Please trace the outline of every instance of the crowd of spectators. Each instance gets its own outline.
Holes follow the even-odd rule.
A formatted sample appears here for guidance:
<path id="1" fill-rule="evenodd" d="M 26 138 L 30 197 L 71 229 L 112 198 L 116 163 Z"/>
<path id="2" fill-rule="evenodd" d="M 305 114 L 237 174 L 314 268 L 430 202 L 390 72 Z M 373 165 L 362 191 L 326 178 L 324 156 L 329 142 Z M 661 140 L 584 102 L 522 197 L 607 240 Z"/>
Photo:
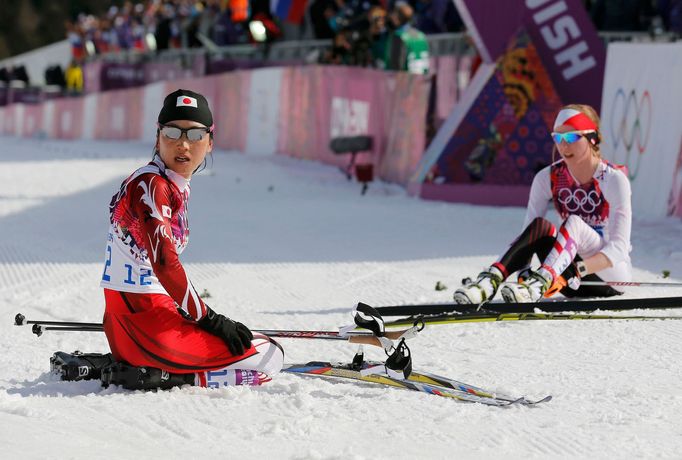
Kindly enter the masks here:
<path id="1" fill-rule="evenodd" d="M 286 21 L 291 22 L 291 15 L 284 20 L 273 15 L 270 0 L 147 0 L 137 3 L 127 1 L 121 6 L 111 6 L 105 14 L 98 16 L 82 14 L 73 22 L 66 25 L 68 38 L 72 44 L 74 58 L 79 59 L 89 55 L 125 50 L 158 51 L 170 48 L 188 48 L 205 46 L 207 39 L 218 46 L 292 38 L 283 33 L 282 25 Z M 463 30 L 463 24 L 452 0 L 303 0 L 306 15 L 299 15 L 298 33 L 294 38 L 307 38 L 328 39 L 333 42 L 333 50 L 324 57 L 328 62 L 341 62 L 362 65 L 388 65 L 391 60 L 386 58 L 388 36 L 398 28 L 405 28 L 403 12 L 409 13 L 408 27 L 426 34 L 443 33 Z M 670 31 L 682 34 L 682 0 L 583 0 L 598 30 L 607 31 Z M 259 28 L 252 27 L 255 21 L 259 22 Z"/>
<path id="2" fill-rule="evenodd" d="M 99 16 L 80 14 L 75 21 L 66 25 L 68 37 L 74 47 L 76 56 L 120 50 L 144 50 L 202 46 L 201 35 L 209 38 L 219 46 L 252 41 L 248 24 L 255 19 L 271 20 L 276 30 L 280 20 L 272 16 L 270 0 L 147 0 L 139 3 L 125 2 L 121 7 L 111 6 L 106 14 Z M 306 36 L 333 39 L 340 30 L 351 28 L 368 30 L 368 12 L 377 6 L 390 14 L 399 1 L 406 1 L 413 10 L 413 26 L 425 34 L 459 31 L 463 26 L 452 0 L 309 0 L 304 3 L 309 21 L 305 22 L 311 30 Z M 598 30 L 631 31 L 647 30 L 659 21 L 665 30 L 682 32 L 682 0 L 583 0 Z"/>
<path id="3" fill-rule="evenodd" d="M 76 60 L 88 55 L 123 50 L 163 50 L 169 48 L 186 48 L 205 46 L 205 37 L 220 46 L 265 40 L 270 41 L 287 37 L 282 32 L 280 19 L 272 15 L 270 0 L 148 0 L 139 3 L 125 2 L 121 7 L 113 6 L 102 16 L 81 14 L 74 22 L 65 25 Z M 351 46 L 359 39 L 361 48 L 367 45 L 368 36 L 376 35 L 377 27 L 372 22 L 370 16 L 380 22 L 381 15 L 389 19 L 383 21 L 387 29 L 393 27 L 392 15 L 396 13 L 398 5 L 407 3 L 411 9 L 410 26 L 426 34 L 462 31 L 463 25 L 452 0 L 307 0 L 306 15 L 299 28 L 308 28 L 294 38 L 304 37 L 333 40 L 339 48 Z M 583 0 L 598 30 L 615 31 L 666 30 L 682 34 L 682 0 Z M 250 24 L 259 20 L 266 37 L 254 36 L 254 31 Z"/>
<path id="4" fill-rule="evenodd" d="M 141 3 L 125 2 L 122 7 L 111 6 L 106 14 L 100 16 L 80 14 L 75 21 L 66 24 L 67 36 L 72 46 L 74 58 L 79 59 L 89 55 L 126 50 L 147 51 L 204 46 L 204 36 L 218 46 L 246 43 L 265 40 L 270 41 L 282 38 L 281 20 L 272 14 L 270 0 L 148 0 Z M 381 8 L 385 14 L 395 9 L 394 0 L 311 0 L 306 7 L 306 14 L 301 19 L 296 38 L 332 39 L 339 33 L 344 34 L 350 30 L 367 33 L 369 28 L 368 14 L 371 8 Z M 410 0 L 410 5 L 413 10 L 413 26 L 427 34 L 461 30 L 462 23 L 451 0 Z M 260 22 L 261 27 L 254 30 L 251 24 L 255 21 Z M 265 37 L 257 36 L 257 30 L 264 30 Z"/>
<path id="5" fill-rule="evenodd" d="M 269 42 L 284 38 L 281 21 L 272 14 L 270 0 L 148 0 L 142 3 L 125 2 L 121 7 L 111 6 L 107 12 L 100 16 L 80 14 L 75 21 L 66 24 L 67 36 L 73 51 L 73 58 L 79 61 L 88 56 L 121 51 L 160 51 L 171 48 L 188 48 L 205 46 L 207 42 L 220 46 L 264 41 Z M 306 4 L 305 14 L 300 15 L 297 37 L 328 39 L 334 44 L 332 50 L 321 57 L 321 62 L 340 63 L 388 68 L 419 68 L 419 55 L 406 64 L 406 56 L 399 57 L 400 47 L 390 47 L 396 37 L 402 37 L 402 42 L 420 39 L 419 34 L 443 33 L 462 30 L 463 26 L 452 0 L 328 0 L 312 0 Z"/>
<path id="6" fill-rule="evenodd" d="M 259 21 L 264 28 L 267 40 L 277 39 L 281 34 L 269 10 L 269 0 L 149 0 L 140 3 L 125 2 L 121 7 L 111 6 L 105 15 L 100 16 L 80 14 L 75 21 L 66 24 L 67 36 L 72 46 L 74 58 L 79 59 L 89 55 L 131 50 L 140 51 L 160 51 L 171 48 L 188 48 L 205 46 L 204 37 L 218 46 L 246 43 L 263 39 L 259 36 L 254 36 L 248 25 L 254 21 Z"/>
<path id="7" fill-rule="evenodd" d="M 171 48 L 188 48 L 205 46 L 210 43 L 220 46 L 287 39 L 283 24 L 291 21 L 291 14 L 284 22 L 273 14 L 270 0 L 147 0 L 137 3 L 127 1 L 117 6 L 112 6 L 101 16 L 81 14 L 72 22 L 66 24 L 67 35 L 73 51 L 73 60 L 65 70 L 68 78 L 54 79 L 78 92 L 82 85 L 81 61 L 87 56 L 128 50 L 159 51 Z M 305 14 L 299 15 L 297 38 L 328 39 L 332 46 L 320 56 L 320 62 L 364 66 L 423 73 L 428 69 L 428 52 L 424 35 L 460 31 L 465 28 L 452 0 L 303 0 Z M 653 34 L 671 32 L 682 36 L 682 0 L 583 0 L 586 8 L 598 29 L 602 31 L 647 31 Z M 25 79 L 23 75 L 12 76 L 12 69 L 0 69 L 0 82 Z M 255 21 L 260 27 L 253 28 Z"/>
<path id="8" fill-rule="evenodd" d="M 323 58 L 323 62 L 375 67 L 393 70 L 407 70 L 414 73 L 425 73 L 428 69 L 428 46 L 424 34 L 453 32 L 462 30 L 463 24 L 451 0 L 404 0 L 391 1 L 387 7 L 377 0 L 314 0 L 310 7 L 309 14 L 317 38 L 330 38 L 333 42 L 333 47 Z"/>

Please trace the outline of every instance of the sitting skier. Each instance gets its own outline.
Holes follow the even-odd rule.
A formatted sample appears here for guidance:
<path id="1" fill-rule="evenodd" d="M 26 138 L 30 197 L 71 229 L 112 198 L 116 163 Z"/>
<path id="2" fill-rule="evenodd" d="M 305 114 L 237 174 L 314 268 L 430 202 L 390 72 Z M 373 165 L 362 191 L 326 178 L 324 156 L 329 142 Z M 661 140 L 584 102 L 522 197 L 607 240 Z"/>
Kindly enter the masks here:
<path id="1" fill-rule="evenodd" d="M 255 338 L 247 327 L 215 312 L 205 304 L 190 281 L 178 257 L 188 243 L 189 232 L 187 209 L 192 175 L 203 166 L 213 146 L 213 118 L 206 99 L 202 95 L 186 90 L 177 90 L 166 97 L 159 115 L 155 151 L 151 162 L 137 170 L 124 181 L 110 203 L 110 227 L 102 282 L 105 298 L 104 328 L 114 359 L 135 366 L 161 369 L 165 374 L 182 374 L 178 382 L 204 386 L 218 386 L 234 384 L 260 384 L 282 369 L 283 351 L 277 343 L 262 335 Z"/>
<path id="2" fill-rule="evenodd" d="M 454 294 L 455 302 L 479 304 L 492 298 L 505 280 L 513 273 L 519 271 L 518 282 L 506 283 L 501 288 L 502 297 L 509 302 L 534 302 L 558 292 L 568 297 L 605 297 L 621 294 L 610 286 L 580 286 L 580 280 L 599 281 L 629 281 L 631 277 L 630 244 L 631 222 L 631 191 L 628 178 L 622 170 L 602 159 L 599 148 L 601 137 L 599 129 L 599 118 L 592 106 L 573 104 L 561 109 L 555 121 L 552 136 L 561 159 L 538 172 L 532 183 L 523 232 L 512 244 L 505 254 L 475 279 L 467 281 Z M 563 221 L 558 229 L 544 218 L 551 201 Z M 533 254 L 538 255 L 541 265 L 536 271 L 529 268 Z"/>

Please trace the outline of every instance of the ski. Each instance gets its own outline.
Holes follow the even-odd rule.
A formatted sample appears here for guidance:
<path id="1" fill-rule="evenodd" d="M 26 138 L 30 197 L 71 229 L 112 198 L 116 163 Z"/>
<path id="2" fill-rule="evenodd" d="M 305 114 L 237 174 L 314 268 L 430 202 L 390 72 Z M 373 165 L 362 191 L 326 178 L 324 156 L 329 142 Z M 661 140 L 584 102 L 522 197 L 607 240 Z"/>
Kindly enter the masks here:
<path id="1" fill-rule="evenodd" d="M 380 363 L 365 362 L 360 370 L 353 364 L 348 364 L 324 362 L 311 362 L 304 364 L 292 364 L 284 368 L 282 372 L 303 376 L 336 379 L 345 379 L 421 392 L 460 401 L 477 403 L 494 406 L 525 405 L 534 405 L 551 400 L 551 395 L 537 401 L 530 401 L 523 397 L 516 398 L 488 391 L 454 380 L 432 374 L 422 373 L 412 371 L 408 379 L 398 379 L 377 373 L 367 373 L 362 371 L 377 366 L 381 367 Z"/>
<path id="2" fill-rule="evenodd" d="M 417 304 L 375 307 L 376 311 L 383 316 L 433 315 L 447 313 L 473 314 L 478 313 L 532 313 L 539 309 L 547 313 L 568 312 L 589 312 L 597 310 L 608 310 L 612 311 L 642 309 L 669 309 L 682 308 L 682 297 L 656 297 L 654 298 L 624 299 L 617 298 L 599 299 L 565 300 L 567 299 L 546 300 L 535 303 L 489 302 L 479 306 L 453 303 Z"/>
<path id="3" fill-rule="evenodd" d="M 490 322 L 529 321 L 551 321 L 558 320 L 562 321 L 571 320 L 623 320 L 638 321 L 661 320 L 682 320 L 682 316 L 628 316 L 608 315 L 586 314 L 565 314 L 543 313 L 492 313 L 488 314 L 446 314 L 418 317 L 427 325 L 448 324 Z M 415 321 L 415 317 L 408 317 L 385 322 L 385 327 L 400 327 Z"/>
<path id="4" fill-rule="evenodd" d="M 432 385 L 439 386 L 472 394 L 483 397 L 493 397 L 510 401 L 518 402 L 524 405 L 534 405 L 550 401 L 552 398 L 551 394 L 538 400 L 530 400 L 524 397 L 515 399 L 509 396 L 497 392 L 493 393 L 489 391 L 467 384 L 463 382 L 434 374 L 426 372 L 413 372 L 410 378 L 413 380 Z"/>

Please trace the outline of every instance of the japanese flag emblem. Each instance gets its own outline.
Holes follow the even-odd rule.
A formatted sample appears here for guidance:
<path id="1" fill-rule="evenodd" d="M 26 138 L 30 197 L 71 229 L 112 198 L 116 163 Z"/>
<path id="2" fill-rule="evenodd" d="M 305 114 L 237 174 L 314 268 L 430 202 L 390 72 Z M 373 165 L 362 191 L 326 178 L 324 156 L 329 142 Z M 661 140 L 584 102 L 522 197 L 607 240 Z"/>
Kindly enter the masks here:
<path id="1" fill-rule="evenodd" d="M 187 96 L 179 96 L 177 97 L 176 106 L 179 107 L 193 107 L 197 108 L 197 102 L 196 98 L 194 98 Z"/>

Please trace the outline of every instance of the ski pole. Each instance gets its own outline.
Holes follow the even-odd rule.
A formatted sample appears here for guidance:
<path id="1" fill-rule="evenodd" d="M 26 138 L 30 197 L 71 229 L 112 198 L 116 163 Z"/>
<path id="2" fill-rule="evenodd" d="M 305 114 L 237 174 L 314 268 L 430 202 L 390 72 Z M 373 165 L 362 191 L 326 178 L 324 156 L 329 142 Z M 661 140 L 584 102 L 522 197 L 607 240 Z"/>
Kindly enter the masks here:
<path id="1" fill-rule="evenodd" d="M 254 330 L 251 332 L 262 334 L 271 337 L 280 338 L 303 339 L 342 340 L 346 340 L 352 343 L 378 345 L 377 337 L 368 331 L 351 331 L 345 334 L 342 334 L 336 331 L 291 330 L 290 330 Z M 66 325 L 62 326 L 52 325 L 46 325 L 40 322 L 33 322 L 32 332 L 37 336 L 41 336 L 44 331 L 79 332 L 104 332 L 103 325 L 86 326 Z M 398 331 L 387 331 L 384 336 L 390 340 L 397 340 L 410 329 Z"/>
<path id="2" fill-rule="evenodd" d="M 633 281 L 629 282 L 613 281 L 581 281 L 580 285 L 589 286 L 609 286 L 632 287 L 675 287 L 682 288 L 682 282 L 647 282 Z"/>
<path id="3" fill-rule="evenodd" d="M 44 326 L 41 324 L 33 324 L 32 331 L 36 336 L 40 337 L 44 331 L 52 331 L 75 332 L 103 332 L 103 327 L 77 326 Z"/>
<path id="4" fill-rule="evenodd" d="M 73 322 L 61 321 L 41 321 L 27 320 L 23 314 L 19 313 L 15 317 L 15 325 L 19 326 L 29 324 L 38 324 L 48 326 L 63 326 L 86 327 L 103 327 L 102 323 Z"/>
<path id="5" fill-rule="evenodd" d="M 353 343 L 382 346 L 379 339 L 373 332 L 367 331 L 353 330 L 341 332 L 337 331 L 297 330 L 254 330 L 252 332 L 279 338 L 337 340 L 346 340 Z M 32 332 L 40 337 L 44 331 L 79 332 L 104 332 L 103 323 L 97 323 L 56 321 L 27 320 L 23 314 L 19 313 L 15 316 L 15 325 L 19 326 L 32 324 Z M 414 335 L 423 328 L 423 324 L 416 320 L 412 327 L 397 331 L 386 331 L 384 337 L 390 340 L 398 340 L 404 336 L 408 338 Z"/>
<path id="6" fill-rule="evenodd" d="M 278 338 L 307 339 L 338 340 L 347 340 L 353 343 L 358 343 L 375 344 L 372 339 L 376 338 L 371 332 L 359 331 L 351 331 L 345 334 L 334 331 L 300 330 L 253 330 L 252 332 Z M 79 323 L 67 323 L 63 325 L 51 325 L 38 321 L 33 321 L 27 324 L 32 324 L 32 331 L 36 336 L 41 336 L 44 331 L 79 332 L 103 332 L 103 325 L 94 323 L 82 323 L 82 325 L 76 325 Z M 393 331 L 386 333 L 386 337 L 395 340 L 401 335 Z"/>

